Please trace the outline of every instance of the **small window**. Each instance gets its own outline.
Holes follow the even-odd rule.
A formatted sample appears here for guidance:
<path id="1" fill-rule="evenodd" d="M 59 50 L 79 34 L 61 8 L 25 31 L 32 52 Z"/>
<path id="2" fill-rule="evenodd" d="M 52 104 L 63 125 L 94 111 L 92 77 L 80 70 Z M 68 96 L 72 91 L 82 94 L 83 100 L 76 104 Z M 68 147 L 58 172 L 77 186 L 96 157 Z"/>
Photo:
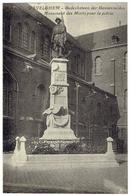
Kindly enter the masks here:
<path id="1" fill-rule="evenodd" d="M 100 56 L 97 56 L 95 59 L 95 74 L 97 75 L 101 75 L 102 73 L 102 61 Z"/>
<path id="2" fill-rule="evenodd" d="M 41 84 L 37 86 L 36 91 L 36 96 L 41 97 L 45 96 L 44 95 L 45 88 L 43 84 Z"/>
<path id="3" fill-rule="evenodd" d="M 113 44 L 117 44 L 119 41 L 120 40 L 118 36 L 117 35 L 113 35 L 112 38 L 112 42 Z"/>
<path id="4" fill-rule="evenodd" d="M 127 52 L 125 52 L 124 55 L 124 71 L 127 71 Z"/>

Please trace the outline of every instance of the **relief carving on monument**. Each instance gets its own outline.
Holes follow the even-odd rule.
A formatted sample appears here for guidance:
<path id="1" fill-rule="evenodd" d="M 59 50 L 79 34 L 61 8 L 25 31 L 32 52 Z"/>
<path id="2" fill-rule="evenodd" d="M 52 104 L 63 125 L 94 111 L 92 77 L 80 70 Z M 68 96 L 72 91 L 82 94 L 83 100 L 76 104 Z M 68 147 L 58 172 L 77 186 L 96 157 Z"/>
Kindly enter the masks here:
<path id="1" fill-rule="evenodd" d="M 58 95 L 62 93 L 64 90 L 64 88 L 60 86 L 58 86 L 57 93 Z"/>
<path id="2" fill-rule="evenodd" d="M 47 115 L 47 119 L 46 123 L 47 127 L 55 127 L 59 126 L 57 127 L 62 127 L 68 124 L 69 120 L 69 115 L 67 113 L 67 109 L 65 108 L 63 108 L 63 106 L 54 105 L 54 106 L 47 109 L 43 114 L 43 115 L 45 114 Z"/>
<path id="3" fill-rule="evenodd" d="M 55 86 L 51 85 L 50 88 L 50 92 L 53 96 L 55 93 L 56 95 L 57 89 L 58 91 L 57 86 Z"/>
<path id="4" fill-rule="evenodd" d="M 59 69 L 59 65 L 58 64 L 54 64 L 52 68 L 53 71 L 58 71 Z"/>
<path id="5" fill-rule="evenodd" d="M 63 93 L 64 89 L 62 86 L 57 86 L 51 85 L 50 88 L 50 93 L 53 95 L 58 94 L 56 95 L 61 94 L 62 91 Z"/>

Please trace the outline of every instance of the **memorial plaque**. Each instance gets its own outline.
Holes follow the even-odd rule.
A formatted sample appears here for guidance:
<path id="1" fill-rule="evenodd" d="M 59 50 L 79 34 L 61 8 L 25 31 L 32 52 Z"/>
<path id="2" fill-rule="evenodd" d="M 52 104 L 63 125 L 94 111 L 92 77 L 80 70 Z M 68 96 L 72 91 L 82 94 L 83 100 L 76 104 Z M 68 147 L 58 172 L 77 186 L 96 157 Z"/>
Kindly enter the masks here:
<path id="1" fill-rule="evenodd" d="M 66 74 L 64 73 L 59 72 L 55 73 L 55 81 L 58 82 L 62 82 L 66 81 Z"/>

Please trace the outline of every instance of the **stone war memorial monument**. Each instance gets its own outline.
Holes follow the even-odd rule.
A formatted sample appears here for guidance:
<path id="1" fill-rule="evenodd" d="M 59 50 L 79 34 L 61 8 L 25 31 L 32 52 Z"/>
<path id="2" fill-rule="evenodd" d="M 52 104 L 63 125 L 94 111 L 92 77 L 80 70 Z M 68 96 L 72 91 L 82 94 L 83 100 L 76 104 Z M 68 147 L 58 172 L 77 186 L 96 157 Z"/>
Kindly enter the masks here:
<path id="1" fill-rule="evenodd" d="M 66 32 L 66 28 L 62 19 L 58 18 L 55 19 L 56 23 L 57 23 L 53 30 L 51 42 L 52 44 L 52 61 L 50 62 L 51 70 L 51 84 L 49 88 L 50 90 L 50 107 L 46 110 L 44 111 L 43 115 L 46 115 L 46 122 L 47 128 L 44 132 L 43 136 L 40 139 L 52 144 L 56 147 L 55 148 L 59 147 L 59 144 L 63 145 L 63 149 L 68 144 L 78 140 L 70 126 L 71 121 L 71 117 L 69 113 L 68 106 L 68 89 L 69 85 L 67 82 L 67 65 L 68 61 L 65 56 L 65 46 L 67 33 Z"/>
<path id="2" fill-rule="evenodd" d="M 56 25 L 53 30 L 51 44 L 52 42 L 52 59 L 50 63 L 51 69 L 51 83 L 49 87 L 50 95 L 50 103 L 49 108 L 44 111 L 42 115 L 46 117 L 46 124 L 47 128 L 44 132 L 43 136 L 39 139 L 39 143 L 46 144 L 51 148 L 53 148 L 53 154 L 58 154 L 56 155 L 51 155 L 52 153 L 48 152 L 45 156 L 43 152 L 42 155 L 32 155 L 36 153 L 34 153 L 27 155 L 26 152 L 26 138 L 22 137 L 16 137 L 16 146 L 12 158 L 13 166 L 15 161 L 17 166 L 28 161 L 33 162 L 41 160 L 41 162 L 45 163 L 44 166 L 53 166 L 59 167 L 64 165 L 68 166 L 72 165 L 76 167 L 81 165 L 85 167 L 91 165 L 89 166 L 108 167 L 118 167 L 119 165 L 116 160 L 114 151 L 112 147 L 113 139 L 110 137 L 107 138 L 107 152 L 104 154 L 89 154 L 85 152 L 84 153 L 76 150 L 74 154 L 68 151 L 70 144 L 78 145 L 80 146 L 82 142 L 75 134 L 71 127 L 71 117 L 69 113 L 68 104 L 68 89 L 69 85 L 67 82 L 67 65 L 68 61 L 66 58 L 66 54 L 67 48 L 65 48 L 67 32 L 64 23 L 61 18 L 56 18 Z M 44 150 L 43 145 L 41 150 Z"/>

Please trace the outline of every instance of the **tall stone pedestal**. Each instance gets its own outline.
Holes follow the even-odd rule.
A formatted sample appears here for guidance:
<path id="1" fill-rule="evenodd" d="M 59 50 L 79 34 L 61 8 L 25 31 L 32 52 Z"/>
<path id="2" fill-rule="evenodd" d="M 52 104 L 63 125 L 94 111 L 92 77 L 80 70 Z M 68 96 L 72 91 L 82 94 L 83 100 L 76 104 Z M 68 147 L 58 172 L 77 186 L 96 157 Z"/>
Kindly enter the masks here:
<path id="1" fill-rule="evenodd" d="M 51 84 L 49 88 L 50 88 L 50 106 L 43 114 L 47 116 L 46 122 L 47 128 L 44 133 L 44 135 L 39 139 L 49 140 L 53 141 L 53 140 L 58 143 L 58 140 L 70 140 L 70 142 L 73 142 L 74 140 L 78 140 L 70 126 L 71 118 L 69 114 L 68 107 L 68 89 L 69 85 L 67 82 L 67 64 L 68 60 L 66 59 L 57 58 L 53 58 L 50 64 L 51 66 Z"/>

